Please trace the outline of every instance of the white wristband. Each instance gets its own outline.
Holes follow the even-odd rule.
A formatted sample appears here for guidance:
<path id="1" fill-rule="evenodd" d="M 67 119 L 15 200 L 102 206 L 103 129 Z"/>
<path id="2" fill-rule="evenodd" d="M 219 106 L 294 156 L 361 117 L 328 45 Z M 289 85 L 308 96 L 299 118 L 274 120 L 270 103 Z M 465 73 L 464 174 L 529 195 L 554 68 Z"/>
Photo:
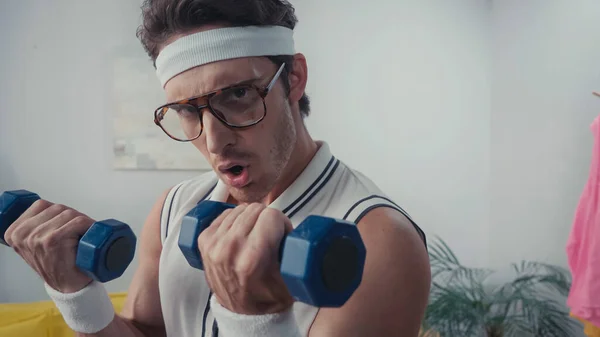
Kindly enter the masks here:
<path id="1" fill-rule="evenodd" d="M 48 294 L 62 315 L 67 325 L 75 332 L 91 334 L 100 331 L 110 324 L 114 318 L 115 312 L 114 308 L 106 290 L 102 284 L 96 281 L 94 281 L 78 292 L 68 294 L 59 292 L 51 287 L 46 282 L 45 287 Z"/>
<path id="2" fill-rule="evenodd" d="M 257 315 L 245 315 L 232 312 L 220 305 L 215 296 L 212 296 L 210 304 L 215 318 L 218 324 L 220 334 L 224 337 L 279 337 L 283 336 L 290 337 L 300 337 L 302 336 L 295 320 L 295 317 L 291 308 L 284 312 L 275 314 Z"/>

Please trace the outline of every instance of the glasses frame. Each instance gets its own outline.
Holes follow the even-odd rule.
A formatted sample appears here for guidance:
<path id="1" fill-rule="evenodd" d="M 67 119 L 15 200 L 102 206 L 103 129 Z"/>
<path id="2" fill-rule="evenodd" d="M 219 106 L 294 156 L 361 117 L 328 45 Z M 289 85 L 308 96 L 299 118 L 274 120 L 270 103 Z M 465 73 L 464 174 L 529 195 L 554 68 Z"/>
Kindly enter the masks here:
<path id="1" fill-rule="evenodd" d="M 204 129 L 203 124 L 202 112 L 206 109 L 222 123 L 231 128 L 241 129 L 253 126 L 261 122 L 267 114 L 267 109 L 265 99 L 270 92 L 285 68 L 286 63 L 282 63 L 277 72 L 272 78 L 268 85 L 264 86 L 260 86 L 255 84 L 237 84 L 222 88 L 208 93 L 177 101 L 165 104 L 154 110 L 154 122 L 166 135 L 175 140 L 181 142 L 189 142 L 198 139 L 202 134 Z M 263 116 L 258 120 L 246 125 L 236 125 L 228 122 L 214 110 L 211 104 L 211 99 L 222 92 L 237 88 L 254 88 L 258 93 L 262 100 L 264 111 Z M 186 105 L 191 107 L 195 112 L 199 114 L 201 128 L 199 134 L 193 138 L 189 139 L 183 139 L 173 136 L 163 127 L 161 122 L 164 118 L 166 112 L 172 105 Z M 198 104 L 199 100 L 207 103 L 205 104 Z"/>

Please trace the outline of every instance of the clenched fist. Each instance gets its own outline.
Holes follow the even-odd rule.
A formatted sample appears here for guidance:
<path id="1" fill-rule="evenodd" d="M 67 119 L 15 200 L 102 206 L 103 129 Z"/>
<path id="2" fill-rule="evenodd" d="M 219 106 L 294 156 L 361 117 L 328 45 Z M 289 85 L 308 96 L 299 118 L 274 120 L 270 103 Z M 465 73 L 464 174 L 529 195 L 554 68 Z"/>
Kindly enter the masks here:
<path id="1" fill-rule="evenodd" d="M 43 200 L 37 200 L 9 227 L 5 234 L 5 240 L 40 276 L 47 284 L 56 290 L 65 293 L 71 293 L 79 291 L 93 280 L 79 270 L 75 264 L 78 244 L 79 240 L 95 221 L 80 212 L 60 204 L 56 204 Z"/>
<path id="2" fill-rule="evenodd" d="M 290 307 L 294 301 L 284 282 L 279 269 L 279 250 L 281 242 L 286 234 L 293 230 L 291 222 L 283 213 L 278 210 L 256 203 L 226 210 L 218 217 L 198 236 L 198 246 L 201 254 L 207 281 L 217 299 L 222 306 L 233 312 L 250 315 L 274 313 L 283 311 Z"/>

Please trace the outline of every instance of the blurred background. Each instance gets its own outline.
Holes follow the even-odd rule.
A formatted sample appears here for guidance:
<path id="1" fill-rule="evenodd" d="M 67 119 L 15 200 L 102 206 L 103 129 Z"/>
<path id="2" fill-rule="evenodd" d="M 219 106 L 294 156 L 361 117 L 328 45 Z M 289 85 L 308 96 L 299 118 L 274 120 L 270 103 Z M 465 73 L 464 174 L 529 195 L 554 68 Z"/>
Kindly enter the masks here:
<path id="1" fill-rule="evenodd" d="M 590 125 L 600 112 L 600 100 L 590 92 L 600 89 L 600 2 L 591 0 L 509 0 L 413 1 L 293 0 L 299 20 L 295 35 L 297 50 L 307 56 L 309 69 L 308 94 L 312 100 L 312 114 L 306 121 L 313 138 L 326 140 L 339 158 L 369 176 L 417 221 L 429 238 L 442 237 L 464 265 L 506 270 L 513 261 L 536 260 L 567 268 L 565 247 L 579 198 L 588 178 L 593 142 Z M 117 107 L 115 67 L 124 49 L 131 50 L 150 73 L 152 67 L 134 33 L 140 22 L 140 1 L 1 0 L 0 6 L 0 190 L 27 188 L 54 202 L 67 204 L 97 219 L 116 218 L 130 224 L 138 235 L 153 202 L 165 188 L 201 173 L 202 169 L 172 170 L 114 168 L 114 123 Z M 16 254 L 4 246 L 0 247 L 0 302 L 7 303 L 48 300 L 41 281 Z M 107 284 L 110 291 L 126 291 L 135 269 L 135 261 L 123 277 Z M 156 96 L 134 98 L 141 104 L 165 100 L 158 90 Z M 147 128 L 153 128 L 153 110 L 142 110 Z M 145 85 L 158 86 L 158 79 L 149 76 Z M 172 142 L 169 149 L 186 146 Z"/>

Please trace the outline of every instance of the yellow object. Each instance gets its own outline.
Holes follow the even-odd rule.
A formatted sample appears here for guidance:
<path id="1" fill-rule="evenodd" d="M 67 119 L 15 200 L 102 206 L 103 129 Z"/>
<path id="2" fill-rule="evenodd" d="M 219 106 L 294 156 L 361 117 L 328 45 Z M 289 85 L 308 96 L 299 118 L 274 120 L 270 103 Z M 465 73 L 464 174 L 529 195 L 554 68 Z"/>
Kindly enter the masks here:
<path id="1" fill-rule="evenodd" d="M 584 324 L 584 332 L 587 337 L 600 337 L 600 327 L 598 327 L 587 321 L 572 314 L 570 316 L 575 318 Z"/>
<path id="2" fill-rule="evenodd" d="M 42 302 L 0 304 L 0 337 L 75 337 L 74 332 L 68 328 L 60 313 L 52 301 L 40 301 Z M 117 313 L 122 310 L 126 297 L 126 293 L 110 293 L 110 298 Z"/>

